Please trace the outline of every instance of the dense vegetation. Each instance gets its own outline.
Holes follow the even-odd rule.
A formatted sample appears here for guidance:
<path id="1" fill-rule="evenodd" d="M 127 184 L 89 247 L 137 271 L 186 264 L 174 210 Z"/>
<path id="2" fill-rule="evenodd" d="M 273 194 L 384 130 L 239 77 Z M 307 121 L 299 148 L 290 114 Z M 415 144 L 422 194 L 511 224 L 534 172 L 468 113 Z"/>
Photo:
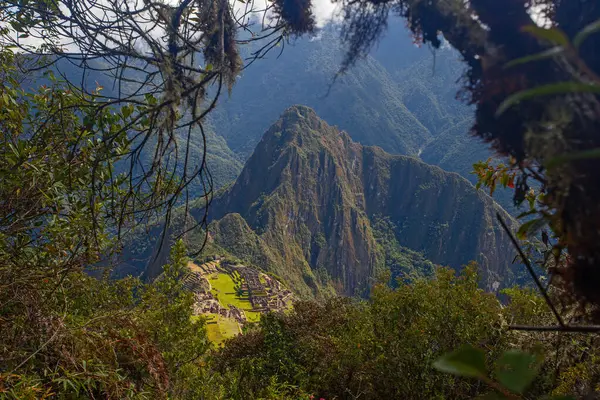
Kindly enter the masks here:
<path id="1" fill-rule="evenodd" d="M 216 350 L 208 343 L 203 319 L 192 316 L 193 295 L 184 290 L 180 279 L 187 261 L 185 242 L 163 240 L 156 254 L 163 273 L 151 283 L 130 277 L 114 280 L 110 275 L 125 234 L 147 222 L 166 221 L 156 235 L 169 239 L 174 225 L 186 228 L 193 217 L 207 230 L 210 181 L 204 153 L 194 168 L 189 161 L 193 132 L 207 139 L 203 117 L 216 105 L 207 94 L 210 85 L 231 88 L 242 67 L 235 31 L 248 26 L 224 3 L 183 0 L 176 6 L 147 2 L 142 10 L 130 11 L 131 2 L 107 0 L 87 9 L 86 0 L 55 2 L 40 0 L 0 1 L 0 398 L 174 398 L 205 399 L 364 398 L 540 398 L 596 397 L 600 389 L 598 327 L 572 325 L 573 321 L 598 320 L 598 138 L 598 54 L 591 38 L 599 29 L 599 3 L 581 0 L 540 0 L 535 2 L 382 0 L 344 1 L 345 23 L 341 33 L 350 46 L 341 70 L 356 62 L 382 33 L 391 9 L 407 20 L 416 38 L 439 48 L 441 31 L 468 64 L 465 88 L 477 110 L 473 131 L 510 157 L 508 165 L 477 165 L 483 185 L 514 187 L 517 204 L 528 200 L 534 219 L 522 224 L 517 236 L 543 255 L 541 265 L 551 273 L 550 290 L 538 283 L 543 297 L 527 289 L 503 289 L 501 301 L 478 285 L 490 270 L 470 264 L 459 273 L 438 267 L 429 278 L 405 273 L 393 288 L 389 276 L 371 287 L 343 269 L 351 265 L 362 267 L 357 276 L 364 279 L 377 258 L 368 251 L 368 269 L 356 261 L 361 249 L 370 247 L 387 255 L 391 272 L 404 272 L 407 262 L 430 268 L 417 252 L 404 252 L 402 240 L 422 240 L 417 236 L 390 235 L 399 225 L 357 205 L 368 202 L 400 214 L 410 199 L 399 196 L 394 206 L 379 202 L 375 186 L 393 192 L 392 177 L 417 170 L 455 184 L 438 186 L 439 181 L 413 182 L 414 193 L 428 204 L 423 195 L 432 190 L 445 200 L 456 198 L 441 210 L 465 218 L 482 217 L 462 201 L 492 202 L 481 194 L 451 197 L 457 187 L 473 189 L 461 179 L 407 157 L 385 155 L 380 149 L 364 147 L 315 118 L 304 118 L 311 112 L 302 106 L 276 125 L 266 147 L 292 140 L 281 159 L 287 181 L 267 181 L 276 191 L 249 198 L 253 232 L 239 215 L 212 231 L 226 243 L 275 264 L 263 245 L 271 232 L 287 230 L 286 212 L 301 210 L 306 221 L 291 226 L 291 255 L 305 258 L 297 270 L 308 274 L 307 285 L 333 280 L 353 289 L 358 282 L 371 292 L 368 299 L 334 298 L 320 302 L 300 301 L 290 313 L 271 314 Z M 103 97 L 100 88 L 80 87 L 53 77 L 43 58 L 30 58 L 13 50 L 36 52 L 22 41 L 31 37 L 43 41 L 37 50 L 81 61 L 104 58 L 117 83 L 128 80 L 124 68 L 141 72 L 142 92 Z M 294 173 L 295 167 L 322 162 L 322 171 L 346 174 L 346 182 L 316 187 L 344 200 L 342 208 L 333 203 L 334 224 L 319 231 L 306 229 L 304 222 L 324 216 L 306 211 L 320 204 L 292 191 L 314 177 Z M 286 37 L 315 31 L 309 3 L 277 0 L 270 6 L 274 47 Z M 410 215 L 411 229 L 455 250 L 466 237 L 442 235 L 449 226 Z M 354 191 L 359 175 L 346 165 L 358 154 L 381 170 L 360 197 Z M 195 179 L 200 178 L 200 208 L 187 201 L 173 214 Z M 257 188 L 246 168 L 240 182 L 222 193 Z M 537 6 L 551 29 L 531 26 L 531 5 Z M 31 85 L 29 71 L 47 71 L 47 85 Z M 163 37 L 140 28 L 140 15 L 160 27 Z M 341 238 L 350 251 L 322 252 L 323 247 Z M 249 234 L 240 244 L 225 236 L 235 230 Z M 541 194 L 531 190 L 527 178 L 539 181 Z M 186 127 L 183 151 L 175 137 Z M 538 245 L 534 235 L 548 224 L 551 234 L 543 230 Z M 309 260 L 330 260 L 316 265 L 314 276 Z M 193 55 L 201 50 L 203 65 L 198 66 Z M 496 248 L 493 244 L 482 249 L 489 257 Z M 530 256 L 520 253 L 521 261 L 530 267 Z M 362 231 L 364 242 L 352 240 Z M 331 141 L 324 150 L 317 143 Z M 232 203 L 248 201 L 236 196 Z M 563 302 L 560 312 L 552 305 Z"/>
<path id="2" fill-rule="evenodd" d="M 335 298 L 321 304 L 306 302 L 297 303 L 290 315 L 270 315 L 243 335 L 229 341 L 214 357 L 212 367 L 216 372 L 241 374 L 231 398 L 273 398 L 265 383 L 278 383 L 284 391 L 281 398 L 303 398 L 301 392 L 325 399 L 440 398 L 466 399 L 496 392 L 492 388 L 473 380 L 464 380 L 439 372 L 433 367 L 434 361 L 446 352 L 467 344 L 482 348 L 487 357 L 487 369 L 496 370 L 495 379 L 502 375 L 502 356 L 507 351 L 526 350 L 535 355 L 535 362 L 531 367 L 532 378 L 539 371 L 534 383 L 526 386 L 524 398 L 539 398 L 545 394 L 582 396 L 595 390 L 600 372 L 596 350 L 593 345 L 597 338 L 579 334 L 562 338 L 554 333 L 544 334 L 506 331 L 507 324 L 522 322 L 544 323 L 552 318 L 542 299 L 529 290 L 507 289 L 508 303 L 502 306 L 495 297 L 478 289 L 475 265 L 471 265 L 458 276 L 452 270 L 439 269 L 433 279 L 418 279 L 409 284 L 400 283 L 397 289 L 391 289 L 385 284 L 376 285 L 369 301 Z M 507 398 L 521 398 L 515 392 Z"/>
<path id="3" fill-rule="evenodd" d="M 21 399 L 58 397 L 63 398 L 124 398 L 164 396 L 168 390 L 177 391 L 178 385 L 196 365 L 190 363 L 208 347 L 202 322 L 193 323 L 190 318 L 191 295 L 182 290 L 178 277 L 185 263 L 185 250 L 178 244 L 173 249 L 172 263 L 165 267 L 165 279 L 148 286 L 133 278 L 113 282 L 100 272 L 98 279 L 89 274 L 89 268 L 111 257 L 115 236 L 108 229 L 121 212 L 129 213 L 131 204 L 124 197 L 122 177 L 116 174 L 112 161 L 127 151 L 128 141 L 124 134 L 115 140 L 114 146 L 105 146 L 93 132 L 110 135 L 130 119 L 125 113 L 101 112 L 82 106 L 95 99 L 56 81 L 33 92 L 23 89 L 25 77 L 17 71 L 27 61 L 3 47 L 0 57 L 0 119 L 1 129 L 0 144 L 0 335 L 2 343 L 0 347 L 0 396 Z"/>

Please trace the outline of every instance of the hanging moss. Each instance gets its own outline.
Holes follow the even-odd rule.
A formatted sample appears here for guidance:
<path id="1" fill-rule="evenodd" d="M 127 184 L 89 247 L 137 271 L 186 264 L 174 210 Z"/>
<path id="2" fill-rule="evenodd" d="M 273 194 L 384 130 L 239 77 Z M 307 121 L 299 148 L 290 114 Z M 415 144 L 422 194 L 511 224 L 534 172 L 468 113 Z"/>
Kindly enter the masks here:
<path id="1" fill-rule="evenodd" d="M 299 35 L 313 32 L 316 26 L 314 16 L 312 12 L 312 4 L 311 0 L 275 0 L 273 4 L 273 12 L 282 19 L 285 24 L 286 33 L 294 35 Z"/>

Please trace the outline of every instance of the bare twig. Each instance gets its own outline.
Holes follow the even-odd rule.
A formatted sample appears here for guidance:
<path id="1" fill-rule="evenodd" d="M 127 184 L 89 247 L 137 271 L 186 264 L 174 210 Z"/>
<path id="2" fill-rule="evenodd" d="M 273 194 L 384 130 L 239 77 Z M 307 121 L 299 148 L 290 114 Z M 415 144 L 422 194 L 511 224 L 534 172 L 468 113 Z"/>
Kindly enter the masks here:
<path id="1" fill-rule="evenodd" d="M 534 281 L 539 290 L 555 317 L 560 326 L 564 328 L 566 326 L 551 300 L 546 290 L 535 273 L 531 264 L 527 256 L 525 255 L 516 239 L 504 221 L 499 213 L 496 213 L 497 218 L 505 231 L 508 234 L 511 241 L 517 250 L 530 275 Z"/>

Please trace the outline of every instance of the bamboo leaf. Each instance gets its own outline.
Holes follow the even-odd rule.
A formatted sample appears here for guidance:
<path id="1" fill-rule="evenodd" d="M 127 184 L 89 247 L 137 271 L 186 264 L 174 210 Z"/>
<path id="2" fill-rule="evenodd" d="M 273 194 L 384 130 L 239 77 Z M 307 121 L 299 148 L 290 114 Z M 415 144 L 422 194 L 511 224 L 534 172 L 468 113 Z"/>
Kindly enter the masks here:
<path id="1" fill-rule="evenodd" d="M 460 376 L 469 377 L 483 378 L 486 376 L 485 357 L 483 351 L 467 345 L 451 353 L 443 355 L 432 365 L 438 370 Z"/>
<path id="2" fill-rule="evenodd" d="M 591 84 L 587 84 L 571 81 L 563 82 L 549 84 L 518 92 L 508 97 L 498 108 L 496 112 L 496 116 L 499 116 L 515 105 L 523 101 L 542 96 L 554 95 L 572 93 L 600 93 L 600 86 Z"/>
<path id="3" fill-rule="evenodd" d="M 524 240 L 534 234 L 541 229 L 547 224 L 546 220 L 542 218 L 534 219 L 527 222 L 521 225 L 518 230 L 517 235 L 518 239 Z"/>
<path id="4" fill-rule="evenodd" d="M 535 54 L 528 56 L 516 59 L 509 62 L 505 65 L 505 68 L 510 68 L 519 65 L 532 62 L 554 57 L 564 52 L 564 47 L 556 46 L 551 48 L 540 53 Z"/>
<path id="5" fill-rule="evenodd" d="M 588 36 L 597 32 L 600 31 L 600 19 L 588 25 L 576 35 L 573 41 L 573 45 L 577 48 L 586 40 Z"/>
<path id="6" fill-rule="evenodd" d="M 539 39 L 546 40 L 556 45 L 564 46 L 565 47 L 569 46 L 569 40 L 565 33 L 560 30 L 555 28 L 549 29 L 543 28 L 536 25 L 529 25 L 522 28 L 522 30 L 529 33 Z"/>
<path id="7" fill-rule="evenodd" d="M 539 365 L 536 361 L 535 356 L 519 351 L 512 350 L 505 352 L 497 363 L 496 374 L 499 382 L 505 387 L 515 393 L 523 393 L 525 389 L 529 386 L 537 374 Z"/>
<path id="8" fill-rule="evenodd" d="M 576 161 L 590 159 L 600 158 L 600 148 L 595 148 L 593 149 L 587 150 L 579 152 L 565 154 L 551 159 L 545 164 L 547 169 L 553 168 L 572 161 Z"/>

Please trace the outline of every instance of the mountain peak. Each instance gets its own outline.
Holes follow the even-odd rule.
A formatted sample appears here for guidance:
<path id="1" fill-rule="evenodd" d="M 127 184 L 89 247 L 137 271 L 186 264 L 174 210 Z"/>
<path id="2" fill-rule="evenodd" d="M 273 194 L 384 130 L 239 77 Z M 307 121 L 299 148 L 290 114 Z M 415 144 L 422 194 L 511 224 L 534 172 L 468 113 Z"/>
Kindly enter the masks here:
<path id="1" fill-rule="evenodd" d="M 298 118 L 313 119 L 320 119 L 312 108 L 304 105 L 293 105 L 288 108 L 282 113 L 280 118 L 285 121 L 294 122 L 298 120 Z"/>
<path id="2" fill-rule="evenodd" d="M 326 123 L 308 106 L 294 106 L 287 109 L 265 134 L 234 185 L 213 203 L 213 218 L 218 219 L 229 213 L 239 213 L 260 238 L 282 257 L 282 265 L 275 272 L 297 290 L 307 291 L 329 283 L 340 293 L 350 294 L 364 293 L 383 259 L 375 239 L 375 231 L 382 216 L 398 246 L 416 251 L 435 264 L 447 265 L 458 268 L 472 260 L 478 260 L 483 268 L 482 285 L 487 288 L 497 281 L 510 281 L 510 254 L 502 250 L 509 246 L 506 235 L 491 223 L 498 208 L 490 198 L 479 192 L 465 179 L 409 157 L 387 154 L 381 149 L 352 142 L 347 134 Z M 391 267 L 400 270 L 405 263 L 399 261 Z"/>
<path id="3" fill-rule="evenodd" d="M 320 118 L 312 108 L 302 105 L 295 105 L 286 109 L 281 115 L 278 121 L 267 131 L 266 136 L 274 135 L 278 137 L 280 133 L 284 133 L 288 136 L 308 136 L 322 136 L 325 134 L 334 134 L 336 130 L 329 126 L 325 121 Z"/>
<path id="4" fill-rule="evenodd" d="M 339 130 L 322 119 L 317 114 L 312 108 L 302 105 L 295 105 L 288 108 L 281 114 L 279 118 L 265 133 L 261 141 L 255 149 L 255 153 L 260 152 L 273 154 L 276 158 L 277 154 L 281 154 L 284 150 L 292 147 L 299 151 L 304 152 L 312 150 L 325 149 L 335 152 L 352 144 L 352 141 L 347 133 Z"/>

